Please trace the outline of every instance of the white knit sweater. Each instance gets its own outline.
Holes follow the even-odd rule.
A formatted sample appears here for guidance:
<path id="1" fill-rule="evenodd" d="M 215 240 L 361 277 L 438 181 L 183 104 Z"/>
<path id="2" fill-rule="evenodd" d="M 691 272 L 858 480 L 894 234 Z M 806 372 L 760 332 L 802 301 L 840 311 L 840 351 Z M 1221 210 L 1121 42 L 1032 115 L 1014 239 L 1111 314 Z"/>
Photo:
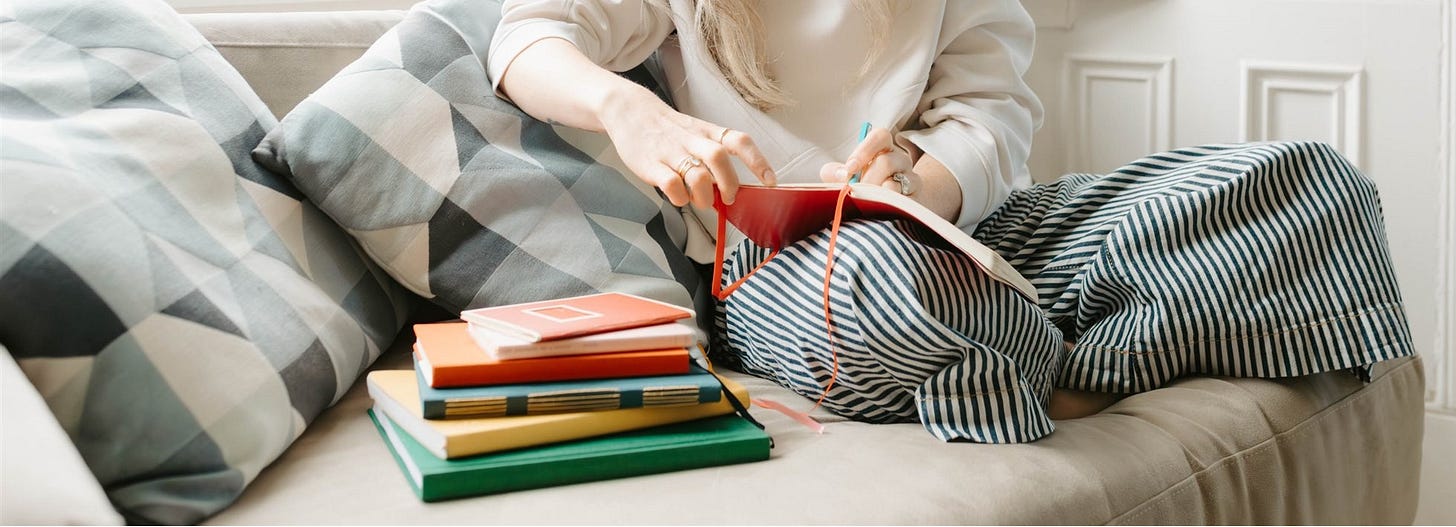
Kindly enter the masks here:
<path id="1" fill-rule="evenodd" d="M 772 73 L 797 105 L 764 113 L 747 104 L 726 81 L 709 56 L 693 23 L 693 0 L 670 0 L 671 15 L 651 8 L 641 0 L 507 0 L 487 63 L 490 80 L 498 86 L 500 76 L 520 52 L 539 39 L 554 37 L 571 41 L 591 60 L 612 71 L 630 70 L 658 50 L 676 108 L 685 113 L 751 135 L 783 182 L 816 182 L 823 163 L 845 160 L 856 144 L 861 122 L 896 130 L 896 142 L 913 146 L 943 163 L 958 180 L 963 198 L 956 224 L 968 230 L 1002 203 L 1012 188 L 1030 184 L 1026 163 L 1033 133 L 1043 117 L 1039 100 L 1023 80 L 1034 46 L 1034 23 L 1017 0 L 907 0 L 898 2 L 884 50 L 865 77 L 858 76 L 870 46 L 867 23 L 848 0 L 770 0 L 758 2 Z M 755 180 L 746 170 L 738 171 L 745 181 Z"/>

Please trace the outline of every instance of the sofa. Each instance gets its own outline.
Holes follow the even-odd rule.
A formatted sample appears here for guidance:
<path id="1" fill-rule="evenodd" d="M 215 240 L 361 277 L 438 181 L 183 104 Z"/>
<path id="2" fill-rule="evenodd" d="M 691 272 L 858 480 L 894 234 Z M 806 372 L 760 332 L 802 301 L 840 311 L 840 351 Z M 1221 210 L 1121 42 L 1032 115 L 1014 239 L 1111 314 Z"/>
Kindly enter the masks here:
<path id="1" fill-rule="evenodd" d="M 8 350 L 4 372 L 4 499 L 0 513 L 5 523 L 406 524 L 1201 524 L 1411 523 L 1416 510 L 1422 441 L 1424 374 L 1419 356 L 1377 364 L 1368 383 L 1344 370 L 1282 380 L 1195 376 L 1123 399 L 1093 416 L 1057 422 L 1054 434 L 1030 444 L 996 445 L 939 442 L 916 424 L 865 424 L 815 410 L 822 434 L 758 405 L 750 410 L 775 440 L 769 461 L 571 485 L 426 504 L 417 499 L 364 411 L 372 405 L 361 380 L 368 370 L 410 368 L 411 323 L 444 320 L 484 295 L 541 294 L 564 264 L 517 267 L 509 256 L 497 261 L 501 282 L 450 288 L 447 259 L 409 260 L 415 239 L 397 227 L 371 229 L 329 207 L 355 199 L 327 186 L 312 190 L 300 175 L 324 162 L 278 153 L 312 140 L 354 145 L 344 135 L 295 139 L 274 129 L 308 135 L 318 121 L 289 121 L 306 100 L 337 92 L 341 69 L 361 74 L 386 69 L 360 58 L 383 49 L 408 69 L 412 55 L 396 41 L 411 13 L 399 11 L 191 15 L 179 18 L 156 7 L 136 20 L 207 41 L 171 58 L 201 63 L 237 96 L 263 103 L 228 133 L 202 120 L 243 191 L 222 205 L 252 199 L 237 222 L 254 248 L 236 251 L 261 280 L 256 287 L 233 287 L 233 296 L 269 290 L 296 308 L 295 291 L 318 289 L 322 298 L 294 318 L 224 303 L 204 280 L 134 321 L 123 313 L 121 339 L 136 339 L 140 360 L 111 340 L 90 354 L 44 352 L 95 321 L 40 300 L 98 279 L 52 236 L 65 226 L 32 227 L 29 218 L 89 197 L 31 190 L 57 172 L 83 170 L 43 156 L 46 142 L 94 135 L 53 135 L 69 129 L 30 125 L 62 114 L 67 89 L 39 90 L 25 70 L 5 73 L 6 180 L 0 180 L 8 248 L 0 256 L 0 283 L 8 284 L 0 341 Z M 22 2 L 1 20 L 7 63 L 46 48 L 46 33 L 93 12 L 91 6 L 49 15 L 58 3 Z M 171 116 L 195 113 L 217 89 L 191 91 L 207 79 L 184 68 L 157 66 L 143 105 Z M 172 238 L 154 233 L 193 218 L 219 238 L 197 205 L 137 209 L 118 205 L 152 240 Z M 206 273 L 167 243 L 155 241 L 148 280 L 124 274 L 126 286 Z M 311 345 L 283 360 L 259 335 L 267 324 L 286 325 L 303 319 Z M 98 42 L 117 37 L 102 25 L 75 47 L 120 64 L 155 63 L 155 59 Z M 726 370 L 756 398 L 806 410 L 813 402 L 769 382 Z M 175 128 L 149 126 L 112 134 L 156 149 L 199 139 Z M 205 456 L 195 440 L 140 464 L 126 464 L 165 440 L 180 419 L 198 426 L 185 437 L 211 437 Z M 671 233 L 681 218 L 650 203 L 640 219 L 648 234 Z M 684 280 L 664 270 L 666 280 L 648 281 L 619 267 L 607 287 L 654 289 Z M 596 139 L 563 136 L 568 143 L 610 167 L 610 150 Z M 652 240 L 629 247 L 617 263 L 626 266 L 639 249 L 663 270 L 685 267 L 651 252 Z M 25 267 L 39 249 L 68 264 L 79 279 L 57 278 L 54 264 Z M 431 248 L 449 233 L 439 211 L 417 222 L 432 229 Z M 93 100 L 78 116 L 98 115 L 98 66 L 89 64 Z M 694 303 L 696 283 L 662 291 L 678 303 Z M 127 252 L 104 252 L 86 259 L 125 269 Z M 260 352 L 281 383 L 236 356 Z M 197 306 L 214 304 L 219 313 L 259 322 L 245 329 L 216 316 Z M 141 364 L 162 374 L 107 381 Z M 247 337 L 247 346 L 198 331 L 198 326 Z M 297 380 L 320 372 L 327 387 L 309 391 Z M 121 295 L 100 291 L 106 306 L 121 314 Z M 383 146 L 402 167 L 424 162 Z M 270 271 L 277 267 L 254 254 L 272 255 L 298 272 Z M 73 318 L 48 334 L 40 330 L 56 324 L 49 308 Z M 210 353 L 208 362 L 179 374 L 179 364 Z M 185 195 L 188 180 L 163 183 L 173 196 Z M 182 79 L 179 95 L 162 93 L 167 79 Z M 430 80 L 443 78 L 457 63 L 432 68 Z M 175 399 L 187 411 L 169 412 L 158 401 Z M 528 146 L 507 155 L 542 160 Z M 293 188 L 267 173 L 291 171 Z M 138 101 L 136 87 L 114 90 Z M 334 348 L 360 349 L 345 360 Z M 119 20 L 127 5 L 99 20 Z M 252 209 L 268 222 L 248 224 Z M 265 409 L 287 408 L 279 419 Z M 511 241 L 527 248 L 534 238 Z"/>

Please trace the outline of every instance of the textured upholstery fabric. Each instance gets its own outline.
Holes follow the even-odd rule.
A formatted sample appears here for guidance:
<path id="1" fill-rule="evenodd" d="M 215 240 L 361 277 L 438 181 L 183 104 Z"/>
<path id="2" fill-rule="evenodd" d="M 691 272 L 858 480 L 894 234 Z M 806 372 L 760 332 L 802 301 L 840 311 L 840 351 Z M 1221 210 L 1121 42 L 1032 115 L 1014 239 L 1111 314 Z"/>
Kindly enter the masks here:
<path id="1" fill-rule="evenodd" d="M 0 239 L 0 339 L 42 396 L 114 504 L 133 522 L 193 523 L 224 507 L 320 413 L 342 395 L 399 331 L 409 296 L 364 257 L 355 243 L 286 181 L 252 162 L 249 152 L 276 123 L 236 71 L 162 0 L 29 0 L 1 4 L 0 107 Z"/>
<path id="2" fill-rule="evenodd" d="M 1056 431 L 1038 442 L 1014 446 L 939 442 L 916 424 L 875 425 L 845 421 L 823 412 L 814 415 L 829 425 L 821 436 L 775 412 L 753 408 L 775 440 L 770 461 L 535 490 L 428 504 L 419 502 L 364 413 L 371 403 L 361 384 L 256 482 L 236 505 L 212 520 L 219 524 L 321 523 L 534 524 L 1365 524 L 1410 523 L 1415 511 L 1420 460 L 1423 372 L 1418 358 L 1397 360 L 1378 367 L 1375 381 L 1365 386 L 1345 371 L 1284 380 L 1197 377 L 1176 381 L 1168 387 L 1132 396 L 1093 417 L 1058 422 Z M 733 374 L 753 395 L 807 410 L 809 401 L 760 379 Z M 378 362 L 377 368 L 409 368 L 403 347 Z"/>
<path id="3" fill-rule="evenodd" d="M 492 94 L 481 60 L 500 15 L 498 3 L 486 0 L 440 0 L 419 4 L 357 60 L 289 112 L 258 149 L 256 159 L 292 177 L 302 191 L 361 242 L 367 252 L 405 286 L 451 311 L 604 291 L 629 292 L 688 307 L 700 281 L 680 247 L 687 232 L 680 213 L 622 166 L 606 136 L 541 123 Z M 641 67 L 634 80 L 652 82 Z"/>
<path id="4" fill-rule="evenodd" d="M 276 117 L 281 118 L 317 88 L 356 59 L 386 31 L 399 22 L 405 11 L 341 12 L 191 14 L 184 16 L 221 54 L 228 62 L 242 72 L 261 99 Z"/>

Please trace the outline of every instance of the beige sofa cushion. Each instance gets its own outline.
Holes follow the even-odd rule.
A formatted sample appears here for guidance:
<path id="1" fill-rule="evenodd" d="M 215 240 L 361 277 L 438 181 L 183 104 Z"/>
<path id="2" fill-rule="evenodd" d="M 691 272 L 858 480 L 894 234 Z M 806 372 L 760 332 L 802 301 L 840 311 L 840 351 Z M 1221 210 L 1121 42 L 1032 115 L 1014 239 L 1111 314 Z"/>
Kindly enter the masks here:
<path id="1" fill-rule="evenodd" d="M 195 14 L 183 16 L 195 26 L 244 77 L 274 114 L 280 119 L 292 108 L 350 63 L 359 58 L 366 49 L 403 17 L 402 10 L 324 12 Z"/>
<path id="2" fill-rule="evenodd" d="M 1162 389 L 1133 396 L 1092 417 L 1058 422 L 1056 432 L 1038 442 L 1020 445 L 941 443 L 915 424 L 869 425 L 817 414 L 829 427 L 820 436 L 776 413 L 753 408 L 777 443 L 770 461 L 518 492 L 430 504 L 418 501 L 364 413 L 371 401 L 359 385 L 300 438 L 233 506 L 211 521 L 218 524 L 320 523 L 509 524 L 1001 524 L 1410 523 L 1415 510 L 1420 459 L 1423 372 L 1419 357 L 1381 365 L 1375 381 L 1365 387 L 1346 371 L 1284 380 L 1188 378 Z M 810 402 L 762 380 L 736 375 L 755 395 L 804 409 Z M 375 368 L 408 369 L 408 353 L 396 348 Z"/>
<path id="3" fill-rule="evenodd" d="M 0 472 L 0 489 L 0 524 L 9 525 L 37 524 L 119 524 L 123 519 L 112 507 L 100 485 L 42 398 L 4 347 L 0 345 Z"/>

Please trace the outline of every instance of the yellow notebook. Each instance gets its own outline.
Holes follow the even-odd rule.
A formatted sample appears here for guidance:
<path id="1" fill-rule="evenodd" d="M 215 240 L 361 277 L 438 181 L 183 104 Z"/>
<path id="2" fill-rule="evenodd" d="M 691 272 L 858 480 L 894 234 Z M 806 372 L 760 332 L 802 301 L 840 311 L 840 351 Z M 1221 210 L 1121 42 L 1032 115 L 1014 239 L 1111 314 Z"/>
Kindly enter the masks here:
<path id="1" fill-rule="evenodd" d="M 714 403 L 685 406 L 654 408 L 640 408 L 570 413 L 465 419 L 429 420 L 423 418 L 416 375 L 413 370 L 389 370 L 369 372 L 366 382 L 369 393 L 375 403 L 375 411 L 381 412 L 433 454 L 444 459 L 448 459 L 597 436 L 731 413 L 734 409 L 725 397 Z M 745 388 L 734 381 L 719 377 L 739 401 L 749 401 L 749 396 Z"/>

